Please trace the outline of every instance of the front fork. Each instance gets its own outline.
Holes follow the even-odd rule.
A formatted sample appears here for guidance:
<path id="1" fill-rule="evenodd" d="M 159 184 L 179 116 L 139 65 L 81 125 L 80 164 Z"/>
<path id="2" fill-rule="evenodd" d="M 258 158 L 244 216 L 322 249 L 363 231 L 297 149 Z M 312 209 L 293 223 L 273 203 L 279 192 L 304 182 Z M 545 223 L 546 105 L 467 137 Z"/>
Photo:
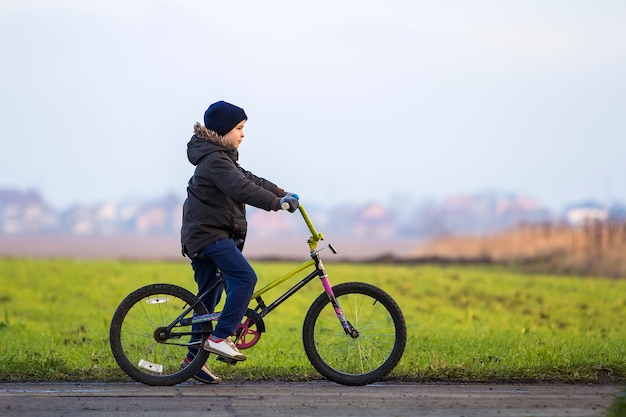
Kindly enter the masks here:
<path id="1" fill-rule="evenodd" d="M 335 296 L 328 278 L 328 276 L 325 272 L 320 260 L 319 268 L 320 270 L 320 279 L 327 295 L 344 330 L 346 334 L 354 339 L 358 338 L 359 334 L 358 330 L 347 320 L 339 303 L 339 302 Z"/>

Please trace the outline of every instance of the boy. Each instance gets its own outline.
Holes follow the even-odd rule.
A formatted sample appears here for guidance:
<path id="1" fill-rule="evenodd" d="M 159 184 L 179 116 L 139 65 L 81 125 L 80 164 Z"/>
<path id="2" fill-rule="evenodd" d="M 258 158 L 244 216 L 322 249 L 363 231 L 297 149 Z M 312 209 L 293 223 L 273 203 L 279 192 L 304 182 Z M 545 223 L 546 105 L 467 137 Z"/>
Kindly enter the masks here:
<path id="1" fill-rule="evenodd" d="M 238 164 L 238 148 L 244 137 L 243 130 L 247 117 L 243 109 L 227 102 L 219 101 L 210 105 L 204 115 L 204 127 L 197 122 L 194 127 L 194 134 L 187 145 L 187 157 L 196 168 L 187 186 L 187 198 L 184 203 L 181 241 L 183 255 L 190 257 L 199 295 L 216 282 L 217 268 L 221 271 L 226 283 L 226 301 L 220 318 L 213 332 L 203 345 L 203 349 L 227 358 L 242 361 L 247 357 L 239 352 L 230 337 L 235 331 L 245 314 L 257 280 L 256 274 L 241 252 L 247 229 L 245 210 L 246 204 L 268 211 L 276 211 L 286 206 L 292 214 L 299 206 L 297 195 L 285 192 L 282 188 L 241 168 Z M 224 288 L 219 287 L 202 300 L 209 312 L 213 312 Z M 193 378 L 206 383 L 217 383 L 221 381 L 206 365 Z M 187 356 L 180 366 L 184 368 L 198 351 L 190 348 Z"/>

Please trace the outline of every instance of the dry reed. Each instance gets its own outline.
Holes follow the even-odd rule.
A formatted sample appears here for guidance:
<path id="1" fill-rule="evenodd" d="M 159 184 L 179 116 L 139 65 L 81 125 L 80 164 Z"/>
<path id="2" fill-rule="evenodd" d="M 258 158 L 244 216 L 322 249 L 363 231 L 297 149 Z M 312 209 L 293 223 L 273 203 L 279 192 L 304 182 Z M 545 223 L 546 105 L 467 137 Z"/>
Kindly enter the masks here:
<path id="1" fill-rule="evenodd" d="M 418 259 L 438 259 L 443 261 L 501 263 L 533 267 L 547 272 L 556 273 L 613 277 L 626 277 L 626 221 L 618 222 L 601 222 L 597 221 L 578 226 L 561 223 L 530 224 L 522 225 L 501 232 L 486 236 L 444 236 L 433 239 L 415 254 Z"/>

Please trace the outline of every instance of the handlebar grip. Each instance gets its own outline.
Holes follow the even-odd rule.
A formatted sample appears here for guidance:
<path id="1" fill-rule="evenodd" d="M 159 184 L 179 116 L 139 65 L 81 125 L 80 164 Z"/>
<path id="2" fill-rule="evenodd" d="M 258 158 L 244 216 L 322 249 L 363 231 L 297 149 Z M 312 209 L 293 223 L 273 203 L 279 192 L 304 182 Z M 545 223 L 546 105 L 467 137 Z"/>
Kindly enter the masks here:
<path id="1" fill-rule="evenodd" d="M 286 210 L 287 210 L 291 207 L 290 206 L 288 202 L 283 202 L 281 206 L 281 209 Z"/>

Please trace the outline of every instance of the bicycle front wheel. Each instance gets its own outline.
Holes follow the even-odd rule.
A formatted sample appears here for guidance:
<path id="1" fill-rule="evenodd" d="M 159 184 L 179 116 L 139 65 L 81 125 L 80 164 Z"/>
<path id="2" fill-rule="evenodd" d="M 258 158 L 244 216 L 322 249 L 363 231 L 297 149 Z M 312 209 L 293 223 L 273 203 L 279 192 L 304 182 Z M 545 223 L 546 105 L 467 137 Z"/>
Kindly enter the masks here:
<path id="1" fill-rule="evenodd" d="M 326 293 L 322 293 L 313 303 L 306 314 L 303 327 L 303 340 L 305 351 L 310 362 L 318 372 L 330 380 L 345 385 L 365 385 L 381 380 L 393 370 L 403 355 L 406 343 L 406 326 L 402 312 L 396 302 L 386 292 L 370 284 L 354 282 L 336 285 L 333 290 L 347 320 L 355 331 L 350 335 L 345 332 L 337 317 L 335 310 Z"/>
<path id="2" fill-rule="evenodd" d="M 208 309 L 190 292 L 179 286 L 168 284 L 152 284 L 136 290 L 127 296 L 120 304 L 116 310 L 111 321 L 109 338 L 113 355 L 121 369 L 134 380 L 149 385 L 174 385 L 189 379 L 201 368 L 208 358 L 208 353 L 201 348 L 201 343 L 211 329 L 209 322 L 201 323 L 201 332 L 192 337 L 191 317 L 206 314 Z M 181 363 L 187 354 L 190 344 L 199 349 L 193 361 L 181 370 Z M 195 304 L 195 308 L 185 315 L 181 316 L 188 307 Z"/>

